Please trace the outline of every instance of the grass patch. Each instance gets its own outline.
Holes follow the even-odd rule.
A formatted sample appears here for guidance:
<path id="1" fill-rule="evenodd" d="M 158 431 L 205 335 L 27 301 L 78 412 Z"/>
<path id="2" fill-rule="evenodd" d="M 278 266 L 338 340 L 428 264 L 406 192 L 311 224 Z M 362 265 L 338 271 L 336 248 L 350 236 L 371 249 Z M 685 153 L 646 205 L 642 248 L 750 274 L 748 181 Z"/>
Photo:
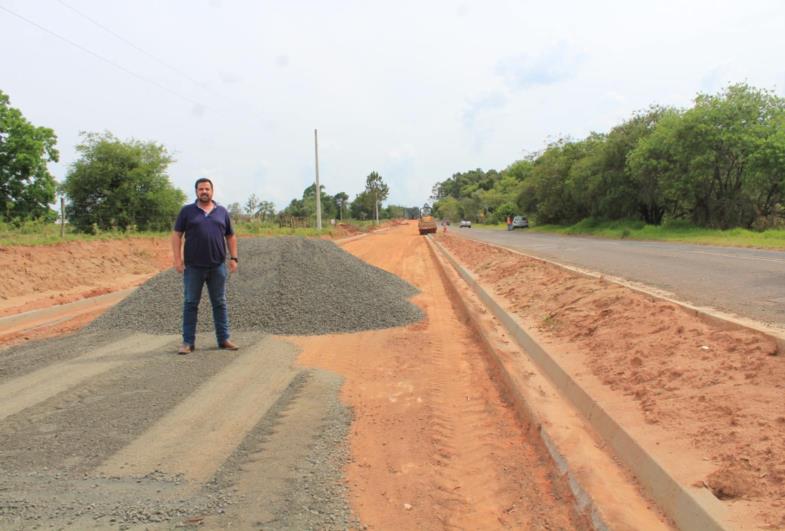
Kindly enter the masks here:
<path id="1" fill-rule="evenodd" d="M 570 226 L 548 225 L 537 225 L 529 229 L 536 232 L 592 236 L 613 239 L 625 239 L 682 242 L 695 244 L 772 249 L 785 249 L 785 229 L 771 229 L 764 231 L 756 231 L 740 228 L 725 230 L 701 228 L 682 222 L 674 222 L 661 225 L 648 225 L 639 220 L 601 221 L 588 219 Z"/>
<path id="2" fill-rule="evenodd" d="M 155 232 L 123 231 L 100 231 L 95 234 L 87 234 L 75 232 L 69 225 L 65 225 L 65 234 L 61 237 L 60 228 L 58 224 L 35 221 L 28 221 L 18 225 L 0 222 L 0 247 L 51 245 L 71 241 L 95 241 L 143 237 L 162 238 L 170 236 L 171 231 Z M 239 222 L 235 224 L 236 235 L 241 236 L 289 236 L 338 238 L 348 235 L 346 229 L 325 224 L 321 231 L 313 227 L 279 227 L 277 223 Z M 353 232 L 367 232 L 374 227 L 374 223 L 370 221 L 352 221 Z"/>
<path id="3" fill-rule="evenodd" d="M 96 234 L 86 234 L 76 232 L 66 224 L 64 234 L 61 238 L 61 230 L 58 224 L 35 221 L 28 221 L 18 225 L 0 222 L 0 246 L 27 246 L 52 245 L 69 241 L 94 241 L 146 237 L 160 238 L 169 234 L 162 232 L 116 231 L 101 231 Z"/>

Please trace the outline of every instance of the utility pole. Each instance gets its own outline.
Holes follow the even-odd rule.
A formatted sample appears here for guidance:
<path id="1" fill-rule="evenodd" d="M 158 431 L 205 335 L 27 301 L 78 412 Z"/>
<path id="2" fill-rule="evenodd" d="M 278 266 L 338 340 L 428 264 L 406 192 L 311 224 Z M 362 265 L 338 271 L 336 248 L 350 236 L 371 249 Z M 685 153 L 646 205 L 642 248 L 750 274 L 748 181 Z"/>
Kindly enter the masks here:
<path id="1" fill-rule="evenodd" d="M 61 215 L 60 224 L 60 235 L 61 239 L 64 238 L 64 223 L 65 219 L 64 206 L 64 196 L 61 195 L 60 200 Z"/>
<path id="2" fill-rule="evenodd" d="M 317 229 L 322 230 L 321 204 L 321 194 L 319 176 L 318 142 L 317 130 L 315 128 L 314 132 L 315 152 L 315 171 L 316 178 L 315 182 L 316 186 L 316 215 Z"/>

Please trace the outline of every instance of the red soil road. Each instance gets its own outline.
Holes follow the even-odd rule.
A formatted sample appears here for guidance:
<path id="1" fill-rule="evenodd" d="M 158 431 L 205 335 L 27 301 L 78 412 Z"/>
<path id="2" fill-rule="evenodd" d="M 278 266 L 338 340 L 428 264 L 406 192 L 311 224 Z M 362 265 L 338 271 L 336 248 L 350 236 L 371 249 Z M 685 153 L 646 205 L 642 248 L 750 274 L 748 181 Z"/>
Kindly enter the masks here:
<path id="1" fill-rule="evenodd" d="M 415 223 L 344 244 L 345 249 L 364 260 L 404 278 L 422 291 L 412 300 L 426 312 L 426 320 L 406 327 L 352 334 L 286 338 L 304 348 L 298 360 L 301 364 L 331 370 L 346 377 L 341 399 L 352 408 L 355 416 L 350 439 L 353 459 L 346 470 L 352 506 L 362 522 L 372 529 L 481 529 L 504 528 L 531 529 L 584 529 L 590 527 L 573 510 L 574 501 L 563 479 L 558 476 L 537 436 L 520 424 L 512 407 L 503 401 L 487 370 L 482 350 L 458 305 L 453 303 L 424 239 L 418 235 Z"/>

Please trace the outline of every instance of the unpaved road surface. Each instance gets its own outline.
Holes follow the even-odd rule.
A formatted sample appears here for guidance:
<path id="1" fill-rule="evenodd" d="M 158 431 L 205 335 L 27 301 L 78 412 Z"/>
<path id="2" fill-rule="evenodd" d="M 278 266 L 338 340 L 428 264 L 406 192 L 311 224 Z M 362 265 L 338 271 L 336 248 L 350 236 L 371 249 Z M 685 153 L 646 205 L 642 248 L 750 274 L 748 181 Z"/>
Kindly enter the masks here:
<path id="1" fill-rule="evenodd" d="M 641 283 L 672 294 L 674 298 L 700 306 L 712 307 L 725 312 L 767 323 L 785 330 L 785 251 L 735 248 L 672 243 L 591 238 L 531 233 L 524 231 L 469 230 L 456 228 L 452 233 L 468 238 L 501 245 L 533 255 Z"/>
<path id="2" fill-rule="evenodd" d="M 490 378 L 480 345 L 456 304 L 452 302 L 424 239 L 410 226 L 382 235 L 345 244 L 348 251 L 413 283 L 422 291 L 412 300 L 426 312 L 426 320 L 404 328 L 325 337 L 291 338 L 304 349 L 299 362 L 339 373 L 346 378 L 341 398 L 355 413 L 350 440 L 352 459 L 347 468 L 350 500 L 361 522 L 377 529 L 484 529 L 488 528 L 553 529 L 584 528 L 586 523 L 576 518 L 571 508 L 573 501 L 563 481 L 556 474 L 535 433 L 520 425 Z"/>
<path id="3" fill-rule="evenodd" d="M 184 357 L 174 355 L 179 337 L 120 330 L 93 330 L 0 350 L 0 528 L 167 528 L 180 527 L 285 529 L 404 528 L 434 529 L 459 528 L 586 529 L 588 523 L 574 511 L 574 500 L 544 450 L 501 397 L 485 366 L 481 350 L 464 318 L 449 297 L 424 240 L 406 225 L 346 244 L 347 251 L 412 283 L 421 292 L 411 299 L 426 315 L 422 321 L 394 328 L 332 335 L 273 336 L 251 331 L 234 334 L 243 349 L 230 353 L 210 348 L 210 334 L 200 335 L 198 352 Z"/>
<path id="4" fill-rule="evenodd" d="M 341 381 L 336 375 L 294 367 L 297 349 L 290 343 L 257 334 L 239 334 L 235 338 L 246 346 L 241 352 L 201 351 L 199 356 L 179 357 L 172 354 L 180 338 L 129 333 L 80 335 L 3 352 L 4 377 L 0 381 L 0 463 L 0 528 L 149 528 L 199 525 L 212 518 L 211 527 L 222 528 L 239 521 L 243 528 L 343 527 L 353 525 L 340 478 L 345 457 L 345 441 L 351 413 L 336 400 Z"/>

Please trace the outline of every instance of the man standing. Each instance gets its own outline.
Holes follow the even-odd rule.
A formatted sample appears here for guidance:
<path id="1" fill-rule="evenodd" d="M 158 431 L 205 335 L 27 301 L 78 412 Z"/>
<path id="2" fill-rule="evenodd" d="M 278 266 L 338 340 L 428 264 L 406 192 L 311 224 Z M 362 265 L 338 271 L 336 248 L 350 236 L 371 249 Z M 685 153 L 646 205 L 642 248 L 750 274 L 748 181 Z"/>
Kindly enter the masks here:
<path id="1" fill-rule="evenodd" d="M 195 184 L 197 201 L 182 208 L 175 223 L 174 230 L 171 240 L 174 259 L 174 269 L 183 274 L 184 286 L 183 323 L 182 328 L 183 342 L 177 353 L 183 355 L 194 351 L 198 310 L 202 289 L 206 282 L 212 307 L 216 336 L 219 348 L 236 351 L 239 347 L 230 340 L 225 287 L 228 276 L 226 261 L 226 251 L 227 245 L 230 253 L 229 270 L 234 273 L 238 266 L 237 241 L 228 211 L 213 201 L 213 184 L 208 178 L 199 178 Z M 183 236 L 185 236 L 184 253 L 181 254 Z"/>

